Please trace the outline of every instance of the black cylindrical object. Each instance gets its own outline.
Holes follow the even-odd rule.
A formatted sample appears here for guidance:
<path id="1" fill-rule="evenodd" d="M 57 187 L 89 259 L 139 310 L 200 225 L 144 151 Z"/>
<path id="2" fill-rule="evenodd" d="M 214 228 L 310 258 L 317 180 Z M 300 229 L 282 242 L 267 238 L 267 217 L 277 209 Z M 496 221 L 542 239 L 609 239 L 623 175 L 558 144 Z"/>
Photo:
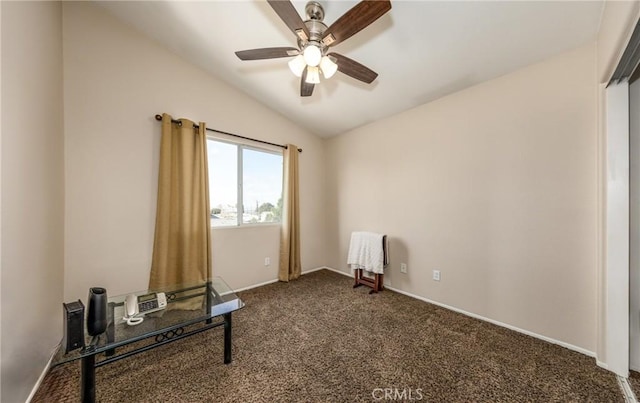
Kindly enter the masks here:
<path id="1" fill-rule="evenodd" d="M 88 305 L 87 328 L 88 335 L 95 336 L 104 332 L 107 326 L 107 293 L 105 288 L 98 287 L 94 287 L 89 289 Z"/>

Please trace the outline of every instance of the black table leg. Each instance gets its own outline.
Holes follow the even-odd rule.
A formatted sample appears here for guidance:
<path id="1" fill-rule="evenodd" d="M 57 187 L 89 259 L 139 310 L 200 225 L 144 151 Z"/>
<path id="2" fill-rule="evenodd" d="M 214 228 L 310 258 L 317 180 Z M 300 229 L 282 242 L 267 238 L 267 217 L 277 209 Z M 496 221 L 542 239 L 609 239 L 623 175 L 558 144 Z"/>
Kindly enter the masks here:
<path id="1" fill-rule="evenodd" d="M 91 354 L 82 358 L 81 367 L 82 371 L 81 372 L 81 399 L 83 403 L 95 403 L 95 355 Z"/>
<path id="2" fill-rule="evenodd" d="M 114 342 L 115 338 L 115 303 L 111 302 L 108 305 L 110 314 L 110 318 L 108 318 L 109 321 L 106 330 L 107 344 Z M 113 356 L 115 353 L 115 349 L 110 349 L 105 352 L 105 356 Z"/>
<path id="3" fill-rule="evenodd" d="M 205 300 L 206 306 L 206 312 L 209 313 L 211 312 L 212 302 L 212 292 L 211 281 L 207 282 L 206 291 L 206 302 Z M 205 323 L 210 324 L 212 323 L 212 319 L 207 319 Z"/>
<path id="4" fill-rule="evenodd" d="M 224 363 L 227 364 L 232 361 L 232 353 L 231 349 L 232 339 L 232 313 L 222 315 L 224 316 Z"/>

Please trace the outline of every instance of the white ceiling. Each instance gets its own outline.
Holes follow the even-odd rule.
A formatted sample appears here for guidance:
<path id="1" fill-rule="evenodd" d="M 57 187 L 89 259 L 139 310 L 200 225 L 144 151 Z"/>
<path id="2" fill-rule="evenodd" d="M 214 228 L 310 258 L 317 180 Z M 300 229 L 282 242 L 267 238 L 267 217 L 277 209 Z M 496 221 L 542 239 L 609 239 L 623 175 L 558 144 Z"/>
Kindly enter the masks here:
<path id="1" fill-rule="evenodd" d="M 393 9 L 364 30 L 332 49 L 365 65 L 380 74 L 372 84 L 367 85 L 340 73 L 316 86 L 312 97 L 299 97 L 299 79 L 288 70 L 287 58 L 256 61 L 239 61 L 234 51 L 265 47 L 296 46 L 295 37 L 265 1 L 192 2 L 177 1 L 123 2 L 98 2 L 102 6 L 119 19 L 158 41 L 179 55 L 322 137 L 330 137 L 510 72 L 595 40 L 603 8 L 603 1 L 520 1 L 484 2 L 391 1 Z M 321 1 L 325 9 L 325 22 L 328 26 L 358 2 L 354 1 Z M 303 18 L 306 1 L 296 1 L 292 2 Z"/>

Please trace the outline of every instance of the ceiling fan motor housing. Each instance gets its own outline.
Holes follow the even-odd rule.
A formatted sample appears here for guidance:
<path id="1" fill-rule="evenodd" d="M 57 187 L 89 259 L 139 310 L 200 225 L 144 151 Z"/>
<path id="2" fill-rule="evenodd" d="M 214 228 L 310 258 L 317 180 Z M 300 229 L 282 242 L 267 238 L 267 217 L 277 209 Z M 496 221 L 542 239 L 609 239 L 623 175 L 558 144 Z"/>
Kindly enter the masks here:
<path id="1" fill-rule="evenodd" d="M 309 32 L 309 37 L 308 41 L 298 40 L 298 44 L 301 51 L 303 51 L 305 47 L 312 45 L 318 47 L 323 55 L 325 55 L 326 47 L 321 41 L 323 34 L 328 27 L 322 22 L 324 18 L 324 10 L 321 4 L 315 1 L 311 1 L 306 4 L 305 10 L 307 19 L 304 23 Z"/>
<path id="2" fill-rule="evenodd" d="M 323 6 L 319 2 L 315 1 L 311 1 L 306 4 L 305 9 L 307 20 L 316 20 L 322 22 L 325 15 Z"/>
<path id="3" fill-rule="evenodd" d="M 322 37 L 324 32 L 327 28 L 325 24 L 319 21 L 311 20 L 303 22 L 309 31 L 309 38 L 306 42 L 300 39 L 298 40 L 298 44 L 300 48 L 304 48 L 307 43 L 315 43 L 319 48 L 320 46 Z"/>

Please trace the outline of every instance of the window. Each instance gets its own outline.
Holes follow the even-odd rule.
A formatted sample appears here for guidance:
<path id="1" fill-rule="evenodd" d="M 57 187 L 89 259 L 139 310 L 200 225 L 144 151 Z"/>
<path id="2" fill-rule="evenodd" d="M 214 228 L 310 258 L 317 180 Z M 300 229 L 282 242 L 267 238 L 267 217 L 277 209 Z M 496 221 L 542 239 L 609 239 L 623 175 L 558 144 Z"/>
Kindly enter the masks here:
<path id="1" fill-rule="evenodd" d="M 207 141 L 211 214 L 211 223 L 212 227 L 236 226 L 247 224 L 259 224 L 280 222 L 282 210 L 282 189 L 283 157 L 281 153 L 254 148 L 244 145 L 209 139 Z"/>

